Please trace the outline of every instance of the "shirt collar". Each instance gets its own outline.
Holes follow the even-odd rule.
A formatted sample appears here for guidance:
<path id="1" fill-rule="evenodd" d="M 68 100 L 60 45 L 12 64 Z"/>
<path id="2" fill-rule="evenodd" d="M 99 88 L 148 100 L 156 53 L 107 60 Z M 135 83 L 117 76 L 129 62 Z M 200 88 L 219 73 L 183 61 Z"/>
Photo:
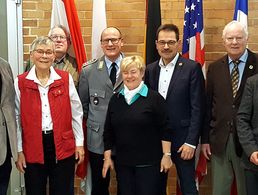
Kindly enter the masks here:
<path id="1" fill-rule="evenodd" d="M 176 63 L 179 57 L 179 53 L 177 53 L 175 57 L 174 56 L 173 60 L 170 61 L 172 62 L 170 62 L 165 66 L 163 61 L 161 57 L 159 61 L 159 66 L 162 68 L 175 66 Z"/>
<path id="2" fill-rule="evenodd" d="M 248 52 L 246 48 L 245 50 L 241 57 L 239 58 L 240 62 L 243 62 L 245 64 L 247 60 L 248 54 Z M 228 60 L 229 64 L 231 64 L 233 60 L 228 56 Z"/>
<path id="3" fill-rule="evenodd" d="M 114 61 L 116 64 L 117 65 L 116 68 L 119 68 L 120 67 L 120 63 L 122 59 L 122 55 L 120 54 L 118 58 Z M 111 64 L 114 62 L 110 61 L 105 55 L 104 59 L 105 57 L 105 62 L 108 69 L 112 68 L 111 67 Z"/>
<path id="4" fill-rule="evenodd" d="M 143 81 L 142 81 L 139 86 L 135 89 L 133 90 L 129 90 L 124 84 L 124 88 L 118 93 L 120 94 L 124 96 L 126 96 L 124 95 L 130 91 L 131 92 L 138 91 L 134 94 L 138 94 L 144 97 L 147 97 L 148 89 L 148 88 L 144 83 Z"/>
<path id="5" fill-rule="evenodd" d="M 57 60 L 57 58 L 54 62 L 57 64 L 65 63 L 64 62 L 64 60 L 66 56 L 65 54 L 61 59 Z"/>
<path id="6" fill-rule="evenodd" d="M 41 84 L 36 75 L 35 65 L 33 65 L 33 66 L 26 77 L 26 79 L 31 80 L 40 85 L 41 85 Z M 49 80 L 47 86 L 54 82 L 56 80 L 62 79 L 61 78 L 56 72 L 52 66 L 50 68 L 50 75 Z"/>

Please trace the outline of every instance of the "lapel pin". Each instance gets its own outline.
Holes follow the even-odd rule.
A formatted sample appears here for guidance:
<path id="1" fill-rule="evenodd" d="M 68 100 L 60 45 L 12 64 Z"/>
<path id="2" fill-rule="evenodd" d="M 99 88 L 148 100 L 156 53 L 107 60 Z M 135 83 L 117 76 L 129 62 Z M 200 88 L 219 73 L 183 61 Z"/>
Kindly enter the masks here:
<path id="1" fill-rule="evenodd" d="M 181 62 L 180 61 L 179 66 L 182 66 L 184 64 Z"/>
<path id="2" fill-rule="evenodd" d="M 100 61 L 98 67 L 99 70 L 102 70 L 103 68 L 103 66 L 104 62 L 102 61 Z"/>
<path id="3" fill-rule="evenodd" d="M 249 65 L 249 69 L 252 70 L 253 69 L 253 65 Z"/>

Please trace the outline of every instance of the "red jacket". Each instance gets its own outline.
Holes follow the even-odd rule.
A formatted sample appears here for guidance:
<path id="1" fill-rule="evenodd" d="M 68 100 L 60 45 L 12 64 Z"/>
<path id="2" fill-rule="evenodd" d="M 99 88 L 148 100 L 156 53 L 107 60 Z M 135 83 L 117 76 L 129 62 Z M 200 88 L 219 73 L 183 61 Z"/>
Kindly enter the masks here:
<path id="1" fill-rule="evenodd" d="M 20 113 L 22 132 L 23 151 L 27 162 L 32 163 L 44 163 L 44 158 L 42 136 L 42 114 L 40 92 L 39 94 L 38 85 L 34 81 L 26 79 L 27 72 L 23 74 L 18 76 L 18 84 L 20 92 Z M 54 81 L 49 87 L 48 96 L 50 108 L 51 115 L 53 123 L 54 140 L 57 160 L 61 160 L 66 158 L 74 154 L 75 150 L 75 141 L 73 132 L 72 127 L 72 120 L 71 107 L 69 93 L 69 74 L 66 72 L 58 70 L 54 70 L 61 76 L 61 79 Z"/>

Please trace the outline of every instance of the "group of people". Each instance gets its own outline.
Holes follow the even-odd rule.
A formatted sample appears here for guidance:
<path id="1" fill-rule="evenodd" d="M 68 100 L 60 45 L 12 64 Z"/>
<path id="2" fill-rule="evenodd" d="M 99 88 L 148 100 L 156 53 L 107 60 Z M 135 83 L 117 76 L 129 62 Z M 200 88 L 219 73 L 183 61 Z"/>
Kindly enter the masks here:
<path id="1" fill-rule="evenodd" d="M 74 168 L 84 160 L 82 119 L 87 120 L 87 145 L 92 181 L 91 195 L 109 195 L 110 169 L 115 169 L 117 181 L 117 195 L 166 195 L 168 171 L 174 163 L 183 195 L 198 195 L 195 179 L 195 153 L 200 137 L 202 151 L 205 157 L 211 161 L 212 177 L 212 195 L 229 195 L 232 183 L 235 178 L 239 195 L 254 195 L 258 193 L 258 110 L 257 96 L 258 82 L 258 55 L 247 49 L 248 33 L 246 27 L 238 21 L 232 21 L 226 25 L 222 33 L 222 38 L 227 54 L 209 65 L 206 79 L 206 87 L 201 65 L 194 61 L 182 57 L 179 51 L 181 43 L 178 26 L 171 24 L 164 24 L 159 27 L 156 34 L 156 46 L 160 59 L 146 66 L 141 56 L 126 56 L 121 52 L 124 44 L 122 32 L 117 27 L 109 27 L 103 30 L 100 40 L 104 55 L 100 58 L 91 60 L 85 63 L 79 76 L 76 60 L 67 53 L 70 43 L 69 34 L 63 26 L 57 26 L 51 29 L 48 37 L 40 37 L 34 40 L 31 46 L 30 59 L 26 72 L 20 75 L 13 81 L 11 70 L 7 62 L 0 60 L 1 87 L 0 138 L 0 194 L 6 194 L 11 168 L 11 157 L 15 160 L 18 170 L 24 173 L 26 191 L 27 195 L 46 194 L 46 184 L 49 179 L 49 194 L 73 194 Z"/>

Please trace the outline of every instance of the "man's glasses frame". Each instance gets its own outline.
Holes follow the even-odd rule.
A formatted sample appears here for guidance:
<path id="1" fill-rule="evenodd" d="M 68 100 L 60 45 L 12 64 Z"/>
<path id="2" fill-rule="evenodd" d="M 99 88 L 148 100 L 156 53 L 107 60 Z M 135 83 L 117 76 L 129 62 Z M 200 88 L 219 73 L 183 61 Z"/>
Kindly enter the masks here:
<path id="1" fill-rule="evenodd" d="M 119 37 L 121 38 L 113 38 L 101 40 L 101 44 L 106 45 L 108 45 L 110 41 L 113 45 L 115 45 L 119 43 L 119 41 L 123 38 Z"/>

